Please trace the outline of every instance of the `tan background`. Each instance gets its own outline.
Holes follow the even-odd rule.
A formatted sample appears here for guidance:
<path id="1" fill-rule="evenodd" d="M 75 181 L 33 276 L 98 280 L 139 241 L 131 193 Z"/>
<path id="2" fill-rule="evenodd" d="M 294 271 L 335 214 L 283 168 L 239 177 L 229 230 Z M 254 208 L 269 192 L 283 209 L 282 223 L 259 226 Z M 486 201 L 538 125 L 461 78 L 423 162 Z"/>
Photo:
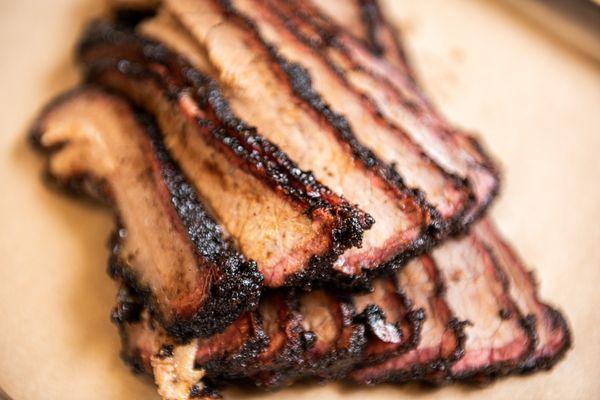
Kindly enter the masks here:
<path id="1" fill-rule="evenodd" d="M 511 238 L 526 259 L 537 269 L 543 295 L 565 310 L 574 332 L 575 347 L 553 371 L 526 378 L 508 378 L 484 389 L 474 390 L 457 386 L 431 391 L 410 387 L 381 386 L 373 389 L 346 389 L 338 385 L 298 387 L 272 394 L 229 392 L 230 398 L 364 399 L 431 398 L 543 399 L 591 399 L 600 397 L 600 253 L 600 65 L 573 50 L 501 2 L 465 0 L 403 1 L 393 3 L 393 19 L 405 28 L 409 47 L 428 90 L 450 119 L 467 128 L 482 132 L 484 139 L 504 164 L 505 180 L 502 196 L 493 210 L 503 231 Z M 104 244 L 113 224 L 108 212 L 50 193 L 38 180 L 42 160 L 29 150 L 23 140 L 29 120 L 48 98 L 77 81 L 70 50 L 83 21 L 96 13 L 98 5 L 92 0 L 0 0 L 0 384 L 15 400 L 36 399 L 156 399 L 152 385 L 131 375 L 118 359 L 118 338 L 107 317 L 114 301 L 114 287 L 104 273 L 107 255 Z"/>

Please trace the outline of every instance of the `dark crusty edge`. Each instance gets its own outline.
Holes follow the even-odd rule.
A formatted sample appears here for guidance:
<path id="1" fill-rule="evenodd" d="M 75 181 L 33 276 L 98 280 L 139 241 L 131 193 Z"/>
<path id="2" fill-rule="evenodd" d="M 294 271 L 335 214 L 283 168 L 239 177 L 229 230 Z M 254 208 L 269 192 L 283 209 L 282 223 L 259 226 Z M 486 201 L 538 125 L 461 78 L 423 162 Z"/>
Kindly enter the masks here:
<path id="1" fill-rule="evenodd" d="M 263 279 L 254 261 L 246 261 L 244 257 L 233 248 L 232 244 L 223 239 L 221 229 L 207 213 L 194 191 L 164 148 L 160 134 L 152 119 L 141 111 L 132 109 L 140 126 L 147 134 L 149 143 L 153 152 L 153 157 L 160 170 L 164 184 L 168 190 L 173 210 L 187 231 L 187 239 L 193 246 L 194 252 L 216 267 L 215 281 L 211 287 L 206 303 L 190 317 L 180 316 L 168 321 L 157 317 L 166 330 L 175 338 L 182 341 L 198 336 L 208 336 L 223 329 L 244 312 L 255 308 L 258 303 Z M 118 226 L 111 240 L 110 275 L 120 277 L 142 294 L 149 309 L 156 310 L 156 302 L 151 290 L 142 284 L 131 267 L 119 257 L 120 241 Z M 83 194 L 110 202 L 110 189 L 107 184 L 88 174 L 77 175 L 70 179 L 64 180 L 51 174 L 47 165 L 46 174 L 54 185 L 76 194 Z M 45 148 L 41 142 L 44 126 L 44 119 L 52 110 L 88 90 L 91 86 L 81 86 L 56 98 L 43 109 L 30 132 L 29 137 L 34 146 L 46 152 L 49 160 L 53 152 L 57 151 L 59 147 Z M 113 210 L 118 214 L 120 210 Z"/>
<path id="2" fill-rule="evenodd" d="M 405 186 L 402 179 L 395 169 L 382 163 L 371 150 L 363 146 L 356 138 L 349 123 L 344 116 L 334 112 L 331 108 L 313 88 L 310 74 L 301 65 L 288 61 L 272 46 L 263 40 L 255 23 L 237 11 L 230 0 L 207 0 L 219 5 L 229 22 L 233 22 L 247 31 L 254 41 L 262 47 L 270 57 L 275 71 L 279 70 L 280 74 L 298 98 L 304 102 L 321 118 L 331 126 L 341 142 L 349 146 L 353 155 L 365 168 L 374 172 L 379 178 L 388 183 L 393 187 L 398 196 L 413 198 L 424 214 L 424 219 L 419 237 L 393 259 L 380 265 L 375 268 L 353 276 L 338 276 L 338 283 L 344 280 L 343 285 L 349 287 L 367 284 L 373 277 L 390 272 L 399 268 L 412 258 L 426 252 L 442 239 L 443 225 L 441 217 L 435 208 L 428 203 L 420 191 Z"/>
<path id="3" fill-rule="evenodd" d="M 348 90 L 358 95 L 364 104 L 366 111 L 373 115 L 377 122 L 386 128 L 398 134 L 402 134 L 403 129 L 392 122 L 381 112 L 377 104 L 366 94 L 354 87 L 349 81 L 346 72 L 334 63 L 322 48 L 329 36 L 323 29 L 313 25 L 324 40 L 319 44 L 302 33 L 296 19 L 299 18 L 300 23 L 312 24 L 312 18 L 303 17 L 303 10 L 293 6 L 289 1 L 275 1 L 267 1 L 265 5 L 274 16 L 278 19 L 277 23 L 283 26 L 304 46 L 308 48 L 311 53 L 322 61 L 333 74 L 337 76 Z M 422 150 L 419 145 L 415 145 L 420 150 L 419 157 L 424 160 L 443 176 L 447 183 L 452 186 L 456 191 L 461 193 L 461 206 L 451 217 L 447 218 L 440 217 L 440 235 L 444 236 L 448 233 L 462 232 L 466 229 L 465 218 L 467 213 L 474 204 L 475 200 L 470 184 L 467 180 L 449 172 L 441 167 Z M 359 69 L 370 75 L 368 71 L 353 63 L 353 69 Z M 402 176 L 402 171 L 397 171 L 398 176 Z M 395 165 L 390 165 L 389 168 L 396 169 Z M 407 139 L 414 143 L 408 134 Z M 420 190 L 421 195 L 425 196 Z"/>
<path id="4" fill-rule="evenodd" d="M 463 221 L 451 227 L 456 235 L 465 233 L 470 225 L 482 217 L 499 193 L 501 180 L 500 171 L 496 163 L 479 141 L 474 137 L 468 134 L 452 128 L 440 114 L 415 80 L 413 70 L 407 60 L 405 66 L 397 72 L 406 76 L 411 90 L 425 106 L 426 112 L 431 113 L 444 128 L 446 135 L 460 135 L 469 141 L 482 161 L 478 166 L 490 174 L 495 183 L 484 200 L 475 203 L 476 207 L 467 212 Z M 301 5 L 294 8 L 294 12 L 304 21 L 311 24 L 320 35 L 320 42 L 312 44 L 321 47 L 331 46 L 342 54 L 352 63 L 353 67 L 369 75 L 374 79 L 384 82 L 407 105 L 407 109 L 417 114 L 417 106 L 384 77 L 374 73 L 355 62 L 348 49 L 338 38 L 342 28 L 338 26 L 309 2 L 301 2 L 289 0 L 278 0 L 287 3 Z M 366 7 L 363 11 L 363 15 L 370 15 L 368 23 L 379 29 L 391 29 L 395 31 L 385 19 L 379 9 L 377 0 L 353 0 L 358 2 L 361 7 Z M 367 49 L 372 47 L 365 43 L 366 38 L 359 38 L 344 30 L 344 33 L 355 39 L 359 43 L 364 44 Z M 406 53 L 403 48 L 399 47 L 400 51 L 406 59 Z M 394 47 L 402 45 L 398 38 Z M 383 47 L 379 42 L 376 46 Z M 387 60 L 393 65 L 393 60 Z M 460 176 L 456 179 L 463 180 Z M 383 56 L 388 53 L 384 51 Z M 399 50 L 391 49 L 394 52 Z M 371 52 L 376 57 L 376 53 Z"/>
<path id="5" fill-rule="evenodd" d="M 273 350 L 269 348 L 262 352 L 252 365 L 248 365 L 245 370 L 240 376 L 247 377 L 256 377 L 257 383 L 262 380 L 258 377 L 269 375 L 274 371 L 299 363 L 302 355 L 310 345 L 310 339 L 306 337 L 306 332 L 301 325 L 302 321 L 302 317 L 299 311 L 297 291 L 273 290 L 263 295 L 262 301 L 274 301 L 277 305 L 279 328 L 278 334 L 283 335 L 284 341 L 280 348 Z M 281 311 L 283 307 L 283 317 L 282 319 Z M 268 339 L 273 339 L 270 335 Z"/>
<path id="6" fill-rule="evenodd" d="M 522 374 L 531 374 L 541 370 L 548 370 L 554 367 L 557 363 L 563 359 L 566 353 L 572 346 L 573 338 L 566 319 L 560 310 L 543 303 L 546 309 L 546 312 L 552 322 L 552 326 L 563 331 L 565 335 L 565 339 L 563 343 L 556 352 L 550 355 L 539 357 L 532 356 L 526 360 L 521 364 L 518 372 Z"/>
<path id="7" fill-rule="evenodd" d="M 343 319 L 338 342 L 321 358 L 308 360 L 303 358 L 314 342 L 314 333 L 304 330 L 299 324 L 285 325 L 281 328 L 286 329 L 291 326 L 293 330 L 291 343 L 287 343 L 265 364 L 258 364 L 261 352 L 268 346 L 269 338 L 262 326 L 260 315 L 255 311 L 251 313 L 255 328 L 240 346 L 224 353 L 219 353 L 207 361 L 197 366 L 206 371 L 205 380 L 219 386 L 232 382 L 247 382 L 271 390 L 289 385 L 301 379 L 314 378 L 325 380 L 340 379 L 351 369 L 360 358 L 366 342 L 363 325 L 355 322 L 352 305 L 339 301 Z M 128 333 L 128 325 L 137 323 L 144 308 L 141 294 L 123 282 L 120 290 L 117 304 L 112 314 L 112 320 L 118 326 L 122 343 L 121 356 L 134 372 L 152 374 L 143 361 L 139 349 L 129 348 Z M 288 304 L 297 311 L 297 293 L 287 298 Z"/>
<path id="8" fill-rule="evenodd" d="M 385 316 L 378 305 L 374 304 L 368 306 L 358 315 L 348 294 L 340 293 L 329 293 L 339 305 L 343 318 L 340 338 L 347 338 L 334 346 L 321 359 L 309 359 L 305 357 L 311 349 L 315 341 L 314 333 L 304 329 L 301 324 L 302 318 L 298 303 L 299 292 L 293 292 L 286 298 L 290 312 L 290 317 L 282 327 L 286 333 L 286 344 L 268 361 L 256 360 L 257 364 L 247 366 L 245 374 L 226 374 L 221 376 L 227 381 L 233 378 L 270 390 L 289 385 L 298 380 L 307 379 L 334 380 L 343 378 L 358 365 L 369 365 L 413 349 L 419 342 L 424 315 L 421 309 L 413 309 L 411 302 L 400 289 L 397 294 L 402 297 L 406 310 L 404 318 L 400 323 L 404 325 L 407 332 L 401 331 L 402 341 L 391 348 L 388 353 L 367 357 L 365 351 L 370 341 L 378 339 L 368 333 L 381 322 L 385 323 Z"/>
<path id="9" fill-rule="evenodd" d="M 442 357 L 434 359 L 424 363 L 415 363 L 409 368 L 400 370 L 389 369 L 383 374 L 366 378 L 358 374 L 363 367 L 366 369 L 378 367 L 375 365 L 359 366 L 356 371 L 351 372 L 348 377 L 352 382 L 362 385 L 373 385 L 383 383 L 395 383 L 418 382 L 430 385 L 438 385 L 449 382 L 446 378 L 446 372 L 450 367 L 453 364 L 461 358 L 464 352 L 464 345 L 466 338 L 466 334 L 464 328 L 468 322 L 452 318 L 446 327 L 446 331 L 451 333 L 457 339 L 457 345 L 454 350 L 448 357 Z M 389 360 L 382 360 L 383 363 Z"/>
<path id="10" fill-rule="evenodd" d="M 330 267 L 339 254 L 348 248 L 360 245 L 363 232 L 372 225 L 373 219 L 319 183 L 312 174 L 301 170 L 278 147 L 261 137 L 254 128 L 248 126 L 234 115 L 216 83 L 193 68 L 182 58 L 172 53 L 162 44 L 141 38 L 131 31 L 123 30 L 107 22 L 97 22 L 89 27 L 79 46 L 78 55 L 86 67 L 88 80 L 102 83 L 104 73 L 111 72 L 125 79 L 148 80 L 155 84 L 174 102 L 186 90 L 193 88 L 195 97 L 200 107 L 207 110 L 211 121 L 218 129 L 210 129 L 212 140 L 227 154 L 246 167 L 248 171 L 256 176 L 278 193 L 293 202 L 312 218 L 324 213 L 331 221 L 332 247 L 328 254 L 312 257 L 308 267 L 286 281 L 286 286 L 307 285 L 324 280 L 331 280 L 331 274 L 338 274 Z M 114 46 L 116 58 L 102 56 L 92 61 L 86 58 L 99 46 Z M 164 73 L 157 68 L 151 70 L 146 64 L 168 68 Z M 198 120 L 200 126 L 208 121 Z M 121 55 L 118 50 L 126 52 Z"/>
<path id="11" fill-rule="evenodd" d="M 206 362 L 200 363 L 197 360 L 197 367 L 201 368 L 206 370 L 208 379 L 214 379 L 220 377 L 234 377 L 244 374 L 247 368 L 253 366 L 257 358 L 269 344 L 269 338 L 264 329 L 261 318 L 257 311 L 254 311 L 242 316 L 246 319 L 245 323 L 251 326 L 250 331 L 242 345 L 235 349 L 222 354 L 216 355 Z M 235 329 L 234 324 L 228 328 Z"/>
<path id="12" fill-rule="evenodd" d="M 271 390 L 287 386 L 301 380 L 314 379 L 325 381 L 334 380 L 343 378 L 354 365 L 361 360 L 367 340 L 365 326 L 355 320 L 356 314 L 353 304 L 328 292 L 328 294 L 337 304 L 340 310 L 341 326 L 336 342 L 321 357 L 315 358 L 309 354 L 316 340 L 315 334 L 311 331 L 303 330 L 302 334 L 304 345 L 304 352 L 298 360 L 277 370 L 269 371 L 250 377 L 250 381 L 256 385 Z"/>
<path id="13" fill-rule="evenodd" d="M 442 385 L 456 382 L 487 383 L 497 378 L 517 372 L 522 362 L 528 359 L 534 350 L 536 341 L 535 325 L 533 316 L 523 316 L 510 297 L 508 290 L 508 281 L 494 258 L 490 256 L 490 263 L 489 268 L 493 268 L 496 279 L 503 285 L 503 293 L 499 299 L 503 306 L 499 318 L 515 318 L 518 325 L 527 339 L 527 349 L 516 358 L 502 361 L 493 361 L 480 368 L 471 368 L 458 371 L 452 371 L 452 366 L 466 354 L 465 346 L 468 333 L 463 330 L 468 325 L 470 321 L 458 321 L 455 317 L 449 321 L 448 328 L 454 331 L 457 339 L 457 346 L 449 357 L 434 360 L 424 364 L 416 364 L 410 369 L 395 370 L 391 369 L 384 374 L 379 374 L 366 379 L 355 374 L 350 374 L 349 378 L 355 383 L 366 384 L 371 384 L 387 382 L 394 382 L 398 383 L 412 381 L 435 385 Z M 439 275 L 438 282 L 438 295 L 443 295 L 445 288 L 443 277 Z M 485 252 L 488 249 L 481 247 Z"/>
<path id="14" fill-rule="evenodd" d="M 419 343 L 422 324 L 424 316 L 422 310 L 415 310 L 408 304 L 405 319 L 402 323 L 407 325 L 409 336 L 403 336 L 403 340 L 386 354 L 378 354 L 370 358 L 366 358 L 365 350 L 371 340 L 378 340 L 368 333 L 379 322 L 385 322 L 385 317 L 380 307 L 375 304 L 367 306 L 360 314 L 356 314 L 356 310 L 347 294 L 330 294 L 340 307 L 342 319 L 341 329 L 338 340 L 322 357 L 316 359 L 300 354 L 299 360 L 281 364 L 278 370 L 271 369 L 249 377 L 245 380 L 264 388 L 271 390 L 289 385 L 295 382 L 308 379 L 325 381 L 345 379 L 351 371 L 359 365 L 367 365 L 384 360 L 398 354 L 412 349 Z M 300 349 L 308 355 L 315 340 L 313 332 L 303 330 L 301 334 Z"/>
<path id="15" fill-rule="evenodd" d="M 561 360 L 572 345 L 572 336 L 567 322 L 563 314 L 557 309 L 545 303 L 539 299 L 538 283 L 534 275 L 533 271 L 528 271 L 522 260 L 512 247 L 502 237 L 491 221 L 485 218 L 480 224 L 483 229 L 487 230 L 502 250 L 508 254 L 513 261 L 514 267 L 522 271 L 524 276 L 528 279 L 530 284 L 534 291 L 532 294 L 535 298 L 537 305 L 550 322 L 553 331 L 563 336 L 563 340 L 558 347 L 548 354 L 540 356 L 536 354 L 537 350 L 537 346 L 531 356 L 522 362 L 516 372 L 527 374 L 533 373 L 539 370 L 547 370 L 553 367 L 557 362 Z M 501 270 L 508 269 L 500 261 L 500 257 L 491 246 L 488 246 L 488 250 Z M 534 315 L 531 315 L 532 324 L 536 327 L 541 323 Z M 481 239 L 486 245 L 485 240 Z"/>

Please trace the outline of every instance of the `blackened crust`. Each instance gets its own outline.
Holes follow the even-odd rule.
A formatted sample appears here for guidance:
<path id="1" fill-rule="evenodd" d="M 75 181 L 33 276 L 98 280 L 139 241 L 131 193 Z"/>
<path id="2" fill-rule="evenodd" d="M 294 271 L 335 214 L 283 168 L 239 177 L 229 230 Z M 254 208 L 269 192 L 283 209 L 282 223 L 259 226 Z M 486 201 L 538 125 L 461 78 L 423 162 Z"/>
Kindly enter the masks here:
<path id="1" fill-rule="evenodd" d="M 394 278 L 379 278 L 385 281 L 383 285 L 374 289 L 384 291 L 378 296 L 383 299 L 376 301 L 372 299 L 354 319 L 365 326 L 367 335 L 367 342 L 362 359 L 355 364 L 354 368 L 380 363 L 397 355 L 414 349 L 420 341 L 423 324 L 426 317 L 423 308 L 414 309 L 412 301 Z M 390 311 L 399 304 L 396 315 L 386 315 L 385 310 Z M 386 306 L 381 302 L 391 302 Z M 393 287 L 386 287 L 386 283 Z M 385 291 L 390 289 L 394 292 Z"/>
<path id="2" fill-rule="evenodd" d="M 364 231 L 373 224 L 372 218 L 329 190 L 318 182 L 311 173 L 302 171 L 278 147 L 261 137 L 254 128 L 247 125 L 234 115 L 216 83 L 190 66 L 186 62 L 159 43 L 143 39 L 130 32 L 123 31 L 106 22 L 98 22 L 89 27 L 79 47 L 78 55 L 86 67 L 88 80 L 111 86 L 116 90 L 120 89 L 106 79 L 108 73 L 121 80 L 132 80 L 136 82 L 150 82 L 175 102 L 184 91 L 194 88 L 194 96 L 201 108 L 206 110 L 209 121 L 198 119 L 197 123 L 202 127 L 208 123 L 217 128 L 211 129 L 212 141 L 227 154 L 280 194 L 292 202 L 311 218 L 323 218 L 330 223 L 332 244 L 328 253 L 312 258 L 308 267 L 289 277 L 285 286 L 309 285 L 313 282 L 329 280 L 334 272 L 330 265 L 347 248 L 360 245 Z"/>
<path id="3" fill-rule="evenodd" d="M 362 359 L 365 347 L 367 342 L 365 329 L 364 325 L 360 324 L 355 321 L 355 310 L 352 304 L 341 299 L 338 299 L 342 322 L 342 331 L 335 345 L 335 348 L 324 357 L 317 360 L 311 360 L 311 365 L 306 364 L 304 368 L 308 369 L 309 375 L 328 380 L 343 378 L 353 366 Z M 311 371 L 313 368 L 317 371 Z"/>
<path id="4" fill-rule="evenodd" d="M 117 326 L 121 340 L 121 357 L 126 364 L 137 374 L 143 374 L 151 378 L 154 372 L 149 358 L 156 356 L 163 358 L 173 356 L 174 345 L 170 344 L 146 343 L 149 347 L 147 348 L 142 348 L 143 344 L 135 341 L 132 342 L 130 332 L 134 325 L 143 323 L 141 315 L 144 310 L 143 300 L 139 296 L 133 288 L 129 287 L 121 282 L 117 297 L 117 304 L 113 310 L 111 317 L 112 322 Z M 216 390 L 202 381 L 195 385 L 191 388 L 189 398 L 192 399 L 218 399 L 222 398 Z M 155 331 L 155 323 L 150 319 L 144 329 Z M 160 344 L 160 349 L 153 355 L 154 347 Z M 159 337 L 155 332 L 155 338 Z"/>
<path id="5" fill-rule="evenodd" d="M 117 326 L 121 342 L 121 349 L 120 354 L 121 358 L 131 369 L 135 374 L 143 374 L 151 376 L 152 372 L 148 365 L 145 363 L 141 353 L 141 349 L 131 347 L 129 334 L 128 325 L 140 322 L 141 315 L 144 309 L 143 301 L 139 297 L 134 290 L 126 285 L 120 285 L 117 297 L 117 303 L 111 314 L 111 321 Z"/>
<path id="6" fill-rule="evenodd" d="M 211 343 L 216 341 L 216 346 L 213 351 L 207 351 L 209 359 L 201 360 L 197 359 L 198 367 L 206 370 L 208 379 L 214 379 L 219 378 L 230 379 L 244 374 L 246 370 L 254 364 L 259 356 L 269 344 L 269 339 L 265 331 L 259 314 L 255 311 L 243 316 L 226 329 L 225 331 L 210 338 L 199 341 L 199 351 L 201 351 L 201 347 L 212 348 Z M 220 344 L 229 342 L 230 335 L 242 335 L 241 344 L 221 354 Z M 238 336 L 234 339 L 239 340 Z M 244 333 L 239 333 L 243 330 Z"/>
<path id="7" fill-rule="evenodd" d="M 199 336 L 205 337 L 222 330 L 244 312 L 255 309 L 258 304 L 263 278 L 254 261 L 246 261 L 240 253 L 233 249 L 232 244 L 224 240 L 221 227 L 210 217 L 198 198 L 194 189 L 187 181 L 176 164 L 171 158 L 163 144 L 161 135 L 153 122 L 142 113 L 158 159 L 162 166 L 161 170 L 164 181 L 167 185 L 173 206 L 177 211 L 198 254 L 219 268 L 216 274 L 216 282 L 211 285 L 209 299 L 199 312 L 189 320 L 185 319 L 176 320 L 164 328 L 177 339 L 182 339 Z"/>
<path id="8" fill-rule="evenodd" d="M 298 364 L 303 353 L 306 351 L 307 345 L 304 335 L 305 332 L 301 325 L 302 317 L 299 311 L 297 293 L 294 291 L 284 293 L 283 289 L 267 293 L 263 296 L 262 301 L 269 302 L 275 306 L 275 311 L 276 315 L 267 316 L 259 310 L 260 315 L 263 316 L 263 322 L 266 317 L 277 320 L 277 332 L 269 335 L 270 346 L 261 353 L 253 365 L 249 365 L 244 374 L 244 376 L 250 377 L 254 376 L 265 375 L 277 370 Z M 266 309 L 265 313 L 273 312 L 273 309 Z M 259 377 L 256 381 L 260 381 Z"/>
<path id="9" fill-rule="evenodd" d="M 561 312 L 544 302 L 539 297 L 538 283 L 532 271 L 528 271 L 524 263 L 509 243 L 504 240 L 490 219 L 485 219 L 476 226 L 476 231 L 478 235 L 494 256 L 499 268 L 503 270 L 507 278 L 511 275 L 513 286 L 519 288 L 521 299 L 529 300 L 517 302 L 518 306 L 525 308 L 526 312 L 530 312 L 529 319 L 535 330 L 537 340 L 533 354 L 522 363 L 516 372 L 527 374 L 543 369 L 550 369 L 562 358 L 572 345 L 572 337 L 567 321 Z"/>
<path id="10" fill-rule="evenodd" d="M 131 288 L 170 335 L 180 343 L 196 337 L 208 337 L 224 330 L 240 315 L 249 310 L 256 309 L 259 298 L 262 280 L 262 276 L 256 268 L 255 263 L 246 261 L 239 255 L 227 249 L 218 261 L 219 269 L 216 282 L 211 285 L 208 299 L 195 314 L 187 318 L 176 318 L 167 321 L 161 318 L 157 311 L 152 291 L 141 283 L 134 269 L 129 266 L 120 256 L 122 244 L 119 233 L 123 229 L 118 226 L 109 242 L 109 247 L 111 254 L 107 272 L 113 279 L 121 281 Z"/>
<path id="11" fill-rule="evenodd" d="M 371 385 L 384 382 L 390 382 L 401 383 L 409 381 L 425 382 L 429 384 L 439 384 L 443 382 L 451 365 L 463 356 L 466 337 L 464 328 L 468 322 L 457 319 L 449 308 L 445 298 L 446 289 L 444 281 L 432 259 L 427 257 L 422 260 L 424 270 L 432 284 L 432 288 L 426 299 L 421 299 L 419 304 L 429 303 L 431 315 L 424 315 L 425 319 L 438 319 L 446 326 L 437 345 L 426 347 L 417 347 L 424 339 L 421 335 L 430 335 L 430 331 L 421 332 L 413 349 L 394 357 L 376 363 L 357 365 L 356 369 L 349 374 L 351 381 L 355 383 Z M 403 271 L 395 275 L 397 284 L 401 288 L 400 275 L 407 272 Z M 427 355 L 430 350 L 436 351 L 431 356 Z"/>
<path id="12" fill-rule="evenodd" d="M 402 334 L 403 340 L 397 345 L 388 346 L 388 351 L 384 354 L 379 354 L 369 357 L 364 357 L 356 366 L 363 366 L 384 361 L 399 353 L 405 352 L 415 348 L 420 341 L 422 326 L 425 316 L 422 309 L 408 311 L 405 317 L 405 321 L 400 321 L 408 326 L 408 333 L 399 328 L 399 330 Z M 359 321 L 363 322 L 369 334 L 367 346 L 375 341 L 382 342 L 377 333 L 378 327 L 381 323 L 386 321 L 386 317 L 381 308 L 374 304 L 372 304 L 363 311 L 358 317 Z"/>
<path id="13" fill-rule="evenodd" d="M 318 339 L 315 332 L 304 330 L 300 333 L 300 341 L 302 353 L 299 358 L 293 359 L 291 363 L 282 364 L 280 368 L 262 372 L 248 378 L 248 380 L 258 386 L 271 390 L 291 385 L 295 382 L 308 379 L 314 379 L 325 381 L 340 379 L 344 378 L 353 367 L 362 360 L 367 340 L 365 326 L 356 321 L 355 310 L 351 303 L 329 293 L 327 295 L 330 299 L 329 309 L 335 317 L 337 326 L 336 337 L 335 341 L 326 348 L 320 349 L 320 353 L 315 351 Z"/>
<path id="14" fill-rule="evenodd" d="M 567 322 L 563 314 L 558 310 L 545 304 L 546 308 L 546 314 L 552 322 L 553 330 L 561 331 L 564 336 L 564 340 L 558 350 L 551 354 L 540 357 L 532 357 L 521 364 L 518 372 L 525 374 L 529 374 L 534 373 L 540 370 L 550 370 L 555 364 L 561 360 L 572 345 L 572 336 Z"/>
<path id="15" fill-rule="evenodd" d="M 352 382 L 362 385 L 372 385 L 384 383 L 395 383 L 418 382 L 430 385 L 438 386 L 449 382 L 446 378 L 447 371 L 454 362 L 461 358 L 464 352 L 464 343 L 466 339 L 464 328 L 467 323 L 453 318 L 447 325 L 446 330 L 456 341 L 456 345 L 454 349 L 448 357 L 439 357 L 424 363 L 416 362 L 411 364 L 409 368 L 396 369 L 387 367 L 384 363 L 375 374 L 367 371 L 380 367 L 377 365 L 367 366 L 364 370 L 358 369 L 349 374 L 349 377 Z"/>

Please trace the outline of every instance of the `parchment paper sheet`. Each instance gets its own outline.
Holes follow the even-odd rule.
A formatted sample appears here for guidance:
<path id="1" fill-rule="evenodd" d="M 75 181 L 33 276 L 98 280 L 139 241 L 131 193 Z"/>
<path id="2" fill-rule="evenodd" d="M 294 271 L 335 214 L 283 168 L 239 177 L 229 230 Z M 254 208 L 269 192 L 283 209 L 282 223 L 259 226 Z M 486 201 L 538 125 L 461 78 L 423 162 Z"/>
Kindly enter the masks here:
<path id="1" fill-rule="evenodd" d="M 499 1 L 449 0 L 387 1 L 393 20 L 405 29 L 408 45 L 424 84 L 451 121 L 480 132 L 494 154 L 502 160 L 505 171 L 503 193 L 493 210 L 501 228 L 539 275 L 543 297 L 563 308 L 574 331 L 575 347 L 552 372 L 506 379 L 486 388 L 475 390 L 458 386 L 435 390 L 387 385 L 369 389 L 351 389 L 336 385 L 297 387 L 267 395 L 259 392 L 228 391 L 230 399 L 422 399 L 426 398 L 547 399 L 600 399 L 600 157 L 600 66 L 555 40 Z M 84 21 L 98 12 L 98 0 L 0 0 L 0 385 L 16 400 L 114 399 L 118 400 L 157 399 L 152 383 L 132 376 L 119 360 L 117 332 L 108 320 L 116 290 L 104 272 L 107 258 L 105 243 L 113 224 L 109 212 L 74 201 L 47 190 L 38 179 L 42 164 L 40 157 L 32 153 L 23 140 L 28 125 L 38 108 L 53 95 L 76 82 L 77 73 L 71 62 L 71 47 Z"/>

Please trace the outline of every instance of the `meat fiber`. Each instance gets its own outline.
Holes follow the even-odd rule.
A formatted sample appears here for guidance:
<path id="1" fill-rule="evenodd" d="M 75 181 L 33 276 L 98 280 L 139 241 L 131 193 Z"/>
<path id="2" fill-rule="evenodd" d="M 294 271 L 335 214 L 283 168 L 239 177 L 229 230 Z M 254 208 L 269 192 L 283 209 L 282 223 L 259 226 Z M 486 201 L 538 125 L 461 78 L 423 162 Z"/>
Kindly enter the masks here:
<path id="1" fill-rule="evenodd" d="M 170 334 L 179 340 L 198 335 L 207 336 L 223 329 L 245 311 L 256 307 L 262 279 L 254 263 L 248 261 L 223 239 L 222 230 L 206 212 L 193 189 L 166 152 L 156 128 L 150 118 L 133 110 L 127 102 L 96 88 L 82 87 L 60 96 L 42 111 L 31 133 L 31 138 L 38 147 L 48 153 L 47 175 L 57 184 L 73 192 L 83 193 L 108 200 L 117 214 L 119 226 L 113 238 L 110 271 L 143 293 L 149 307 Z"/>
<path id="2" fill-rule="evenodd" d="M 278 148 L 257 134 L 256 130 L 234 116 L 216 84 L 159 44 L 145 41 L 128 31 L 123 31 L 107 23 L 99 23 L 89 28 L 80 46 L 79 55 L 87 71 L 88 79 L 119 91 L 155 115 L 165 137 L 165 144 L 189 177 L 204 202 L 234 240 L 244 254 L 255 259 L 269 286 L 293 285 L 324 279 L 336 272 L 330 267 L 337 256 L 349 247 L 360 245 L 362 234 L 373 222 L 371 218 L 317 182 L 311 174 L 303 172 Z"/>

